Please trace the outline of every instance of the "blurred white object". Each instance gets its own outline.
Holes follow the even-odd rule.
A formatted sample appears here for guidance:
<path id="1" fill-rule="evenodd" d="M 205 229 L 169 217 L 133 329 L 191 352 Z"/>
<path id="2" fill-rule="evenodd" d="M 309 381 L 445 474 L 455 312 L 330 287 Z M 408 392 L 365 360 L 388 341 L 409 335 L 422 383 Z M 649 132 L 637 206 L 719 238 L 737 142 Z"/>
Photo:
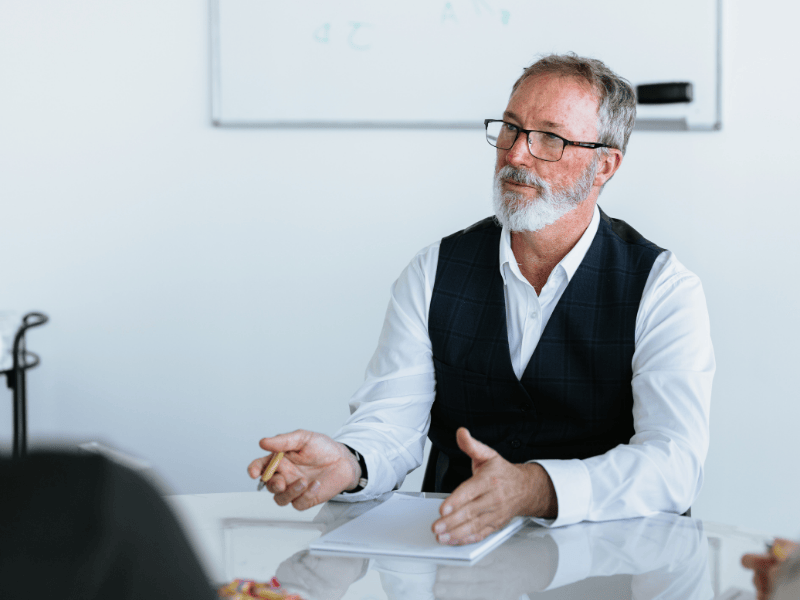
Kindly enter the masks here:
<path id="1" fill-rule="evenodd" d="M 136 471 L 147 471 L 151 469 L 151 465 L 147 462 L 141 459 L 125 453 L 95 441 L 79 444 L 79 448 L 85 451 L 99 454 L 113 461 Z"/>
<path id="2" fill-rule="evenodd" d="M 98 454 L 111 461 L 135 471 L 141 476 L 145 478 L 162 496 L 168 495 L 172 493 L 165 481 L 159 475 L 148 461 L 121 451 L 96 441 L 92 441 L 85 443 L 79 444 L 78 448 L 83 451 Z"/>

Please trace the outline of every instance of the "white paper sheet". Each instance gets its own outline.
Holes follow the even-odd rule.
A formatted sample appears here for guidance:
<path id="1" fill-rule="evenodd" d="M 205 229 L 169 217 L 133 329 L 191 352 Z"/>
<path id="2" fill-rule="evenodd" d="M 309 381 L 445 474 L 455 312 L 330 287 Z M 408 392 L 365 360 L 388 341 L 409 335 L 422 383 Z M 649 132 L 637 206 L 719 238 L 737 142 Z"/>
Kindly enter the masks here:
<path id="1" fill-rule="evenodd" d="M 322 536 L 309 546 L 312 552 L 339 553 L 362 555 L 378 555 L 417 558 L 465 561 L 475 561 L 500 544 L 520 528 L 525 522 L 524 517 L 516 517 L 504 528 L 492 534 L 480 542 L 461 546 L 449 546 L 438 543 L 431 529 L 432 524 L 439 518 L 439 507 L 443 500 L 405 496 L 401 494 L 394 494 L 391 498 L 379 506 L 334 530 Z"/>

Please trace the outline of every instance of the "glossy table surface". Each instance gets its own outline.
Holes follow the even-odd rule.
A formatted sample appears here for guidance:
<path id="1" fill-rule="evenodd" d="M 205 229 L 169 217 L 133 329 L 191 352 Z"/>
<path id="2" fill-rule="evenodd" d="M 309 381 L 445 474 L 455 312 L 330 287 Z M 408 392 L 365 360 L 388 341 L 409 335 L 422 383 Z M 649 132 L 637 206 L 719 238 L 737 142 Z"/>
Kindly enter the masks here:
<path id="1" fill-rule="evenodd" d="M 743 552 L 761 552 L 770 537 L 732 527 L 669 514 L 603 523 L 584 523 L 550 530 L 531 523 L 474 565 L 456 566 L 421 560 L 315 556 L 307 551 L 312 540 L 379 504 L 380 500 L 355 504 L 331 502 L 300 513 L 290 507 L 278 507 L 267 492 L 168 496 L 214 583 L 221 585 L 237 578 L 269 581 L 274 575 L 284 587 L 308 600 L 355 600 L 536 599 L 753 600 L 751 575 L 738 564 Z"/>

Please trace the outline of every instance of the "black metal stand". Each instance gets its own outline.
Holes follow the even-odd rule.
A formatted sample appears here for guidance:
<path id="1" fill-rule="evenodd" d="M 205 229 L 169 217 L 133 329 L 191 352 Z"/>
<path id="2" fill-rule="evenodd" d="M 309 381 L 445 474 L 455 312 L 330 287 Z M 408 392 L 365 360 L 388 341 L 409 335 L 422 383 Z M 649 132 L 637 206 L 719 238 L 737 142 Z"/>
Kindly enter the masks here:
<path id="1" fill-rule="evenodd" d="M 25 350 L 25 332 L 30 328 L 42 325 L 48 321 L 48 317 L 42 313 L 32 312 L 23 316 L 22 323 L 15 336 L 12 353 L 13 359 L 13 367 L 9 370 L 0 372 L 6 375 L 7 387 L 13 391 L 13 402 L 14 438 L 12 459 L 24 458 L 27 453 L 26 385 L 25 378 L 25 371 L 36 366 L 41 362 L 39 356 Z"/>

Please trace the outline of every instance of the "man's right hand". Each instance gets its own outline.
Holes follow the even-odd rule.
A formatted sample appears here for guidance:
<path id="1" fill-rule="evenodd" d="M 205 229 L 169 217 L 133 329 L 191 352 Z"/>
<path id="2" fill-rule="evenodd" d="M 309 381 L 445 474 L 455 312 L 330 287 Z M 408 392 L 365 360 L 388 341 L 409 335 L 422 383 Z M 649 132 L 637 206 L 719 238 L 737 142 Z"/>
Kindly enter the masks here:
<path id="1" fill-rule="evenodd" d="M 277 504 L 284 506 L 290 503 L 298 510 L 305 510 L 332 498 L 343 491 L 355 488 L 361 475 L 361 469 L 352 453 L 342 444 L 323 434 L 302 430 L 297 430 L 293 432 L 262 439 L 259 443 L 261 448 L 272 453 L 268 456 L 254 460 L 248 467 L 248 473 L 252 479 L 258 479 L 274 454 L 281 451 L 286 454 L 279 464 L 276 472 L 267 483 L 267 489 L 274 494 L 274 498 Z"/>

